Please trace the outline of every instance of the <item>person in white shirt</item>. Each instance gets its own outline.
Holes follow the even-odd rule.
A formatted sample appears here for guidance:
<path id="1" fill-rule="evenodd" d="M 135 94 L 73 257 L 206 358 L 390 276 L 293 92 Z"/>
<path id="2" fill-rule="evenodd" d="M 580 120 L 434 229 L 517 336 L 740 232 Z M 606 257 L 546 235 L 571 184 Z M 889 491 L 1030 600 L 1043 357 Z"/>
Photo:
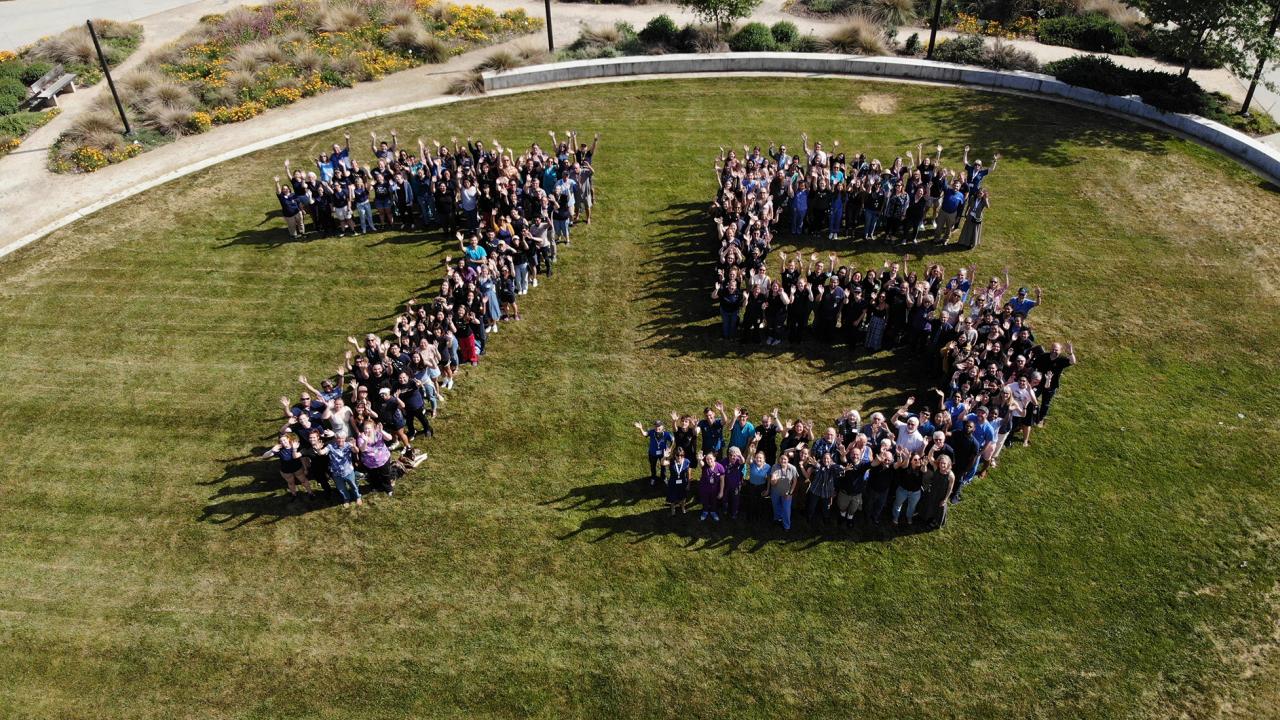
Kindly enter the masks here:
<path id="1" fill-rule="evenodd" d="M 894 414 L 893 423 L 898 431 L 896 445 L 907 451 L 909 456 L 923 451 L 928 442 L 919 431 L 919 419 L 915 416 L 910 416 L 904 421 L 900 419 L 908 415 L 908 408 L 914 404 L 915 397 L 909 397 L 904 405 Z"/>

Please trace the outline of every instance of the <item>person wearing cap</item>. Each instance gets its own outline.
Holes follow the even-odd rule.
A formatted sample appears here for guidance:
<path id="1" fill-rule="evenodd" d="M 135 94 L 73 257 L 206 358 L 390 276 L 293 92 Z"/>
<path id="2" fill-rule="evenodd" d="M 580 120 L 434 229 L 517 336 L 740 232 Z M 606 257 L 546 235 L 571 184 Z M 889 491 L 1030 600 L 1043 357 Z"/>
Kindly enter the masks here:
<path id="1" fill-rule="evenodd" d="M 404 415 L 405 405 L 403 401 L 393 393 L 389 386 L 384 386 L 379 389 L 379 403 L 376 409 L 377 416 L 381 422 L 383 428 L 391 434 L 402 449 L 405 457 L 414 458 L 414 450 L 407 432 L 407 422 Z"/>
<path id="2" fill-rule="evenodd" d="M 1016 297 L 1008 301 L 1008 305 L 1012 308 L 1013 312 L 1026 317 L 1030 312 L 1042 302 L 1043 293 L 1040 287 L 1035 287 L 1035 299 L 1033 300 L 1028 297 L 1028 288 L 1024 286 L 1019 288 Z"/>

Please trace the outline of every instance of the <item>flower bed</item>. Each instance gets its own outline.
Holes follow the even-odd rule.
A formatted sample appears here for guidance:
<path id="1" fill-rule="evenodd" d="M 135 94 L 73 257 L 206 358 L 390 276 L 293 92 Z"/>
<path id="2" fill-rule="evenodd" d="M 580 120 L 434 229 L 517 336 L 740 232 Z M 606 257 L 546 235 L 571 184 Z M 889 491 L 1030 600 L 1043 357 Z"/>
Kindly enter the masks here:
<path id="1" fill-rule="evenodd" d="M 133 123 L 154 135 L 130 155 L 122 138 L 101 131 L 113 109 L 106 103 L 63 134 L 51 154 L 50 167 L 56 171 L 89 172 L 103 167 L 97 155 L 76 153 L 83 147 L 96 148 L 111 164 L 154 145 L 218 125 L 243 121 L 274 107 L 421 65 L 444 62 L 456 54 L 539 30 L 543 22 L 518 9 L 499 13 L 487 7 L 422 0 L 283 0 L 254 7 L 238 7 L 224 14 L 205 16 L 193 30 L 147 59 L 142 68 L 117 81 Z"/>

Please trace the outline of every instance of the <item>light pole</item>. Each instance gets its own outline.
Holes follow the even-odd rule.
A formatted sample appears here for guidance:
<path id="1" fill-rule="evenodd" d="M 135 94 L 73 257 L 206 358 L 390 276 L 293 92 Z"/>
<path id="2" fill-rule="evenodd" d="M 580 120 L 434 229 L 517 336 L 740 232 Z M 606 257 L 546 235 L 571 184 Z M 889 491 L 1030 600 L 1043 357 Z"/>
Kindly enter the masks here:
<path id="1" fill-rule="evenodd" d="M 554 52 L 554 45 L 551 10 L 551 0 L 545 0 L 545 7 L 547 34 L 548 50 L 550 52 Z"/>
<path id="2" fill-rule="evenodd" d="M 99 40 L 91 20 L 86 20 L 86 25 L 90 34 L 103 72 L 113 97 L 116 106 L 124 126 L 124 136 L 132 136 L 132 130 L 117 91 L 106 60 L 101 49 Z"/>
<path id="3" fill-rule="evenodd" d="M 936 0 L 930 30 L 930 34 L 926 57 L 927 60 L 932 60 L 935 45 L 936 35 L 940 21 L 940 17 L 943 0 Z"/>

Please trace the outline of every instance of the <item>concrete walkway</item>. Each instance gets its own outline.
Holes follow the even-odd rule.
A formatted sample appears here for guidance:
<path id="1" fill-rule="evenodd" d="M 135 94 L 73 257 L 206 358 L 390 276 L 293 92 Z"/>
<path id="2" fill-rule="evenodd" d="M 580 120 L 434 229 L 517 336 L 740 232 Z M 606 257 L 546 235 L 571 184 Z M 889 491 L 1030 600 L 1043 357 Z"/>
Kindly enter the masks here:
<path id="1" fill-rule="evenodd" d="M 269 111 L 250 121 L 219 127 L 200 135 L 188 137 L 89 175 L 55 175 L 45 169 L 49 147 L 63 130 L 100 95 L 107 93 L 105 83 L 84 92 L 62 96 L 63 114 L 28 138 L 17 151 L 0 160 L 0 177 L 6 178 L 0 191 L 0 218 L 5 218 L 0 234 L 0 248 L 81 209 L 133 187 L 244 146 L 319 125 L 358 117 L 373 108 L 391 107 L 442 95 L 455 75 L 467 71 L 495 49 L 486 48 L 459 56 L 444 65 L 421 67 L 391 75 L 379 81 L 332 92 Z M 597 27 L 625 20 L 638 28 L 658 14 L 666 13 L 682 24 L 695 18 L 672 5 L 662 3 L 633 6 L 557 3 L 553 7 L 553 28 L 557 48 L 570 44 L 587 25 Z M 144 46 L 117 71 L 122 75 L 142 61 L 150 52 L 177 37 L 204 15 L 242 3 L 237 0 L 200 0 L 138 20 L 146 27 Z M 837 22 L 795 17 L 781 11 L 782 0 L 766 0 L 752 18 L 769 24 L 784 19 L 794 21 L 802 32 L 824 37 L 841 24 Z M 1203 86 L 1242 98 L 1244 88 L 1225 71 L 1199 71 L 1192 74 Z M 522 7 L 532 16 L 543 17 L 545 7 L 539 0 L 482 0 L 497 11 Z M 1016 40 L 1016 44 L 1046 62 L 1078 53 L 1072 50 Z M 1117 58 L 1117 62 L 1133 67 L 1171 69 L 1162 63 L 1140 58 Z M 507 44 L 546 47 L 544 33 L 517 40 Z M 69 17 L 56 20 L 62 28 L 78 21 Z M 940 38 L 954 35 L 940 31 Z"/>

